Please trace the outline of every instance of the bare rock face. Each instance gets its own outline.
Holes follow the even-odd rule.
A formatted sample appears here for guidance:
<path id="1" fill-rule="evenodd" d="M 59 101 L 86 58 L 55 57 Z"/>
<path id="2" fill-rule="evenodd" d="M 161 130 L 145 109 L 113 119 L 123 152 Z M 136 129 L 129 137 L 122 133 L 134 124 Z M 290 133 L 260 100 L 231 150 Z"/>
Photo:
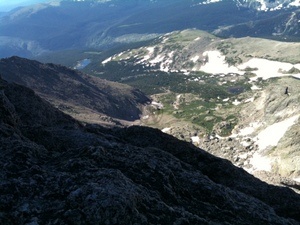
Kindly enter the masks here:
<path id="1" fill-rule="evenodd" d="M 5 80 L 23 85 L 32 89 L 40 96 L 48 101 L 68 114 L 83 121 L 95 121 L 100 120 L 103 115 L 119 119 L 132 121 L 138 119 L 141 112 L 141 106 L 151 100 L 138 90 L 125 85 L 103 80 L 99 78 L 90 76 L 63 66 L 52 64 L 44 64 L 39 62 L 18 57 L 10 57 L 12 58 L 0 59 L 0 65 L 1 75 Z M 91 119 L 89 115 L 95 115 Z"/>
<path id="2" fill-rule="evenodd" d="M 218 158 L 190 144 L 163 133 L 158 130 L 144 127 L 115 128 L 109 129 L 96 125 L 82 125 L 71 117 L 62 113 L 40 98 L 30 89 L 14 84 L 10 84 L 0 79 L 0 162 L 1 166 L 0 177 L 0 224 L 147 224 L 295 224 L 300 224 L 300 196 L 288 188 L 272 186 L 258 180 L 241 169 L 233 166 L 229 161 Z"/>

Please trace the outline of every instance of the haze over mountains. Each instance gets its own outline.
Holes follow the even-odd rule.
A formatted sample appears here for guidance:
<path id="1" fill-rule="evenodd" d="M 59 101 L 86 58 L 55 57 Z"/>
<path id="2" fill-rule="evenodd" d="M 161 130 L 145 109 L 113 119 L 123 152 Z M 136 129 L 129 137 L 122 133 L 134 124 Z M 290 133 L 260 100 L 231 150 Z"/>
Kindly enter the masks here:
<path id="1" fill-rule="evenodd" d="M 1 18 L 0 23 L 1 52 L 0 57 L 5 57 L 15 55 L 31 57 L 47 52 L 70 49 L 105 49 L 109 47 L 116 46 L 148 40 L 171 31 L 192 28 L 209 31 L 223 37 L 238 37 L 249 36 L 262 37 L 283 40 L 299 40 L 299 11 L 296 1 L 269 3 L 253 1 L 240 2 L 228 0 L 213 2 L 207 2 L 187 0 L 183 1 L 172 1 L 168 0 L 160 1 L 140 1 L 136 0 L 120 1 L 116 0 L 106 1 L 66 1 L 66 0 L 34 5 L 13 10 Z"/>

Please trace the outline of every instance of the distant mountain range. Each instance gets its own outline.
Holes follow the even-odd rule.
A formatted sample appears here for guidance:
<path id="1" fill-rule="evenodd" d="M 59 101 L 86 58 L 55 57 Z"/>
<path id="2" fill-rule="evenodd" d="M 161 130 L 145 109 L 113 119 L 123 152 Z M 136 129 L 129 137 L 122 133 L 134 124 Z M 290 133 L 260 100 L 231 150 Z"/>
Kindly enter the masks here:
<path id="1" fill-rule="evenodd" d="M 177 30 L 181 30 L 189 28 L 195 28 L 211 32 L 223 37 L 237 37 L 250 36 L 292 41 L 300 40 L 299 27 L 299 9 L 296 1 L 275 2 L 255 1 L 234 1 L 230 0 L 216 1 L 169 0 L 159 1 L 141 1 L 137 0 L 123 1 L 116 0 L 106 1 L 69 1 L 65 0 L 19 8 L 11 11 L 0 18 L 0 57 L 5 57 L 15 55 L 30 57 L 36 56 L 48 52 L 70 49 L 93 49 L 102 50 L 118 46 L 150 40 L 160 35 Z"/>

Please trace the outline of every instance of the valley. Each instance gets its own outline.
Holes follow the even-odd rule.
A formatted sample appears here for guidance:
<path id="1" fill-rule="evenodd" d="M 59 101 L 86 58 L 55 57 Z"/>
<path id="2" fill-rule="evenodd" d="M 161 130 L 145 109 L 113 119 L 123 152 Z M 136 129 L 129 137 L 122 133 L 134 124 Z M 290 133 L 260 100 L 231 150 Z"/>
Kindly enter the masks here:
<path id="1" fill-rule="evenodd" d="M 288 141 L 295 133 L 289 134 L 290 130 L 298 131 L 299 102 L 300 52 L 300 44 L 296 42 L 284 42 L 250 37 L 222 39 L 203 31 L 192 29 L 191 30 L 177 31 L 163 35 L 153 40 L 107 51 L 62 51 L 57 54 L 48 54 L 41 57 L 41 61 L 51 61 L 55 62 L 54 57 L 66 65 L 76 68 L 81 62 L 86 63 L 80 70 L 91 75 L 108 80 L 129 85 L 140 90 L 148 95 L 154 104 L 147 105 L 141 112 L 140 119 L 134 122 L 118 121 L 108 116 L 99 116 L 97 112 L 83 110 L 77 107 L 75 114 L 71 112 L 75 117 L 83 121 L 90 121 L 103 124 L 143 125 L 157 128 L 182 140 L 189 142 L 213 154 L 229 160 L 236 165 L 261 178 L 280 185 L 284 179 L 289 178 L 284 183 L 293 183 L 300 178 L 300 170 L 297 134 L 292 142 Z M 264 130 L 273 136 L 282 130 L 287 131 L 277 136 L 277 142 L 269 143 L 269 135 L 263 135 Z M 273 102 L 275 108 L 270 111 L 268 101 Z M 286 128 L 284 124 L 288 120 L 292 121 Z M 284 93 L 287 86 L 289 90 L 289 95 Z M 265 176 L 265 172 L 273 175 Z M 69 115 L 71 110 L 65 110 Z M 277 93 L 270 92 L 277 89 Z M 283 105 L 289 106 L 283 109 Z"/>
<path id="2" fill-rule="evenodd" d="M 131 85 L 150 95 L 154 103 L 159 103 L 163 106 L 158 109 L 156 105 L 148 106 L 141 118 L 141 124 L 157 128 L 180 139 L 190 142 L 214 154 L 229 160 L 253 174 L 258 174 L 262 171 L 298 180 L 300 175 L 299 166 L 299 158 L 297 135 L 289 134 L 289 130 L 299 130 L 299 109 L 300 61 L 300 43 L 291 43 L 252 38 L 230 39 L 221 39 L 204 32 L 195 30 L 187 30 L 179 32 L 174 32 L 161 37 L 149 44 L 139 48 L 127 50 L 113 55 L 87 69 L 96 76 Z M 294 144 L 288 141 L 293 136 Z M 286 143 L 283 147 L 280 143 Z M 289 92 L 285 93 L 287 87 Z"/>

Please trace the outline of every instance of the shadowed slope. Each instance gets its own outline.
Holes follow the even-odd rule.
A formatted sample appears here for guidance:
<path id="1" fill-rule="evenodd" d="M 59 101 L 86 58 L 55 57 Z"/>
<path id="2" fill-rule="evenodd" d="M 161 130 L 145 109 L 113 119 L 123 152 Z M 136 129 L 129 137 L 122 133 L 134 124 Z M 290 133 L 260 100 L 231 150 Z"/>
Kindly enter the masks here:
<path id="1" fill-rule="evenodd" d="M 10 57 L 12 58 L 1 59 L 0 64 L 1 76 L 10 82 L 14 82 L 28 87 L 32 89 L 38 94 L 71 115 L 75 115 L 79 113 L 95 113 L 99 115 L 104 114 L 108 116 L 120 119 L 132 121 L 138 119 L 141 112 L 140 107 L 150 100 L 142 92 L 129 86 L 111 82 L 87 75 L 60 65 L 48 64 L 43 64 L 39 62 L 17 57 Z"/>
<path id="2" fill-rule="evenodd" d="M 97 125 L 89 125 L 83 126 L 70 117 L 62 113 L 40 98 L 27 88 L 0 80 L 0 151 L 1 177 L 0 188 L 1 192 L 0 205 L 1 209 L 0 224 L 24 224 L 28 223 L 47 224 L 242 224 L 299 224 L 300 196 L 288 189 L 267 185 L 225 160 L 217 158 L 189 144 L 154 129 L 141 127 L 106 129 Z"/>

